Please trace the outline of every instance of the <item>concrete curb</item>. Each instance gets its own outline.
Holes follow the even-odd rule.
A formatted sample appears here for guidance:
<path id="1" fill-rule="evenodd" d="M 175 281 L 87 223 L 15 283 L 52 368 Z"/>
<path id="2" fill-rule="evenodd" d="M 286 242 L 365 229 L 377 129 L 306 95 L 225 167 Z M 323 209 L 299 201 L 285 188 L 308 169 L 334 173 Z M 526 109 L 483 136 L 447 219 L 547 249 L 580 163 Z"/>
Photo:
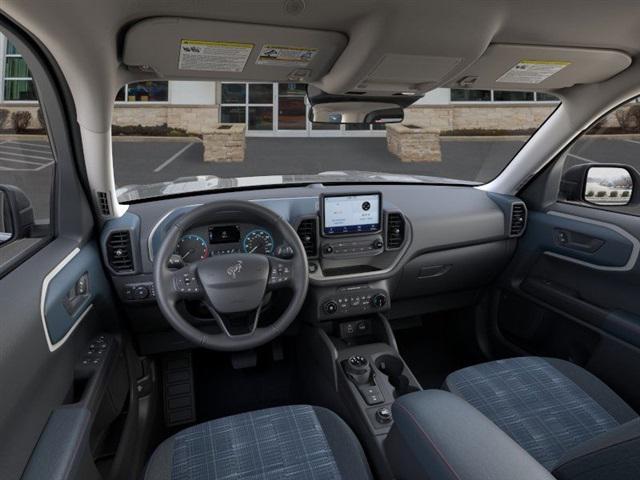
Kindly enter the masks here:
<path id="1" fill-rule="evenodd" d="M 112 139 L 115 142 L 146 142 L 150 141 L 157 142 L 178 142 L 182 143 L 187 142 L 202 143 L 202 139 L 198 137 L 190 136 L 180 137 L 158 136 L 113 136 Z"/>

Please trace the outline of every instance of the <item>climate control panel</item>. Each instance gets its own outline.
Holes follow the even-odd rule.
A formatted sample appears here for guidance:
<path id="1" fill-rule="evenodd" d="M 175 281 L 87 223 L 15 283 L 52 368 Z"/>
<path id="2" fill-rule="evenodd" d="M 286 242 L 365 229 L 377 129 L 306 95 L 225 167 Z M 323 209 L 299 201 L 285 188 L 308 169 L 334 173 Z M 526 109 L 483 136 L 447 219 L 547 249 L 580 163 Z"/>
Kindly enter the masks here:
<path id="1" fill-rule="evenodd" d="M 348 287 L 341 288 L 332 295 L 325 297 L 320 301 L 318 314 L 320 319 L 329 319 L 355 316 L 383 311 L 389 309 L 389 297 L 387 292 L 383 289 L 370 288 L 367 284 L 362 286 Z"/>
<path id="2" fill-rule="evenodd" d="M 321 245 L 321 252 L 323 257 L 336 258 L 370 256 L 377 255 L 384 252 L 384 243 L 382 235 L 370 235 L 364 238 L 347 238 L 324 241 Z"/>

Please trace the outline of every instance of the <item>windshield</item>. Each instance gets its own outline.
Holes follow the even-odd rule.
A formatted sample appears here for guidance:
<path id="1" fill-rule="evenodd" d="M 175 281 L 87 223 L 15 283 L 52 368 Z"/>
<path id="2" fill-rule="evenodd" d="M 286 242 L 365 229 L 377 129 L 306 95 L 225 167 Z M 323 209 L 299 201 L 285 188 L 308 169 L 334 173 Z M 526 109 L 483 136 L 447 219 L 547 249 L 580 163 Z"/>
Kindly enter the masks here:
<path id="1" fill-rule="evenodd" d="M 115 179 L 119 201 L 124 203 L 149 198 L 218 189 L 283 184 L 353 182 L 374 183 L 451 183 L 473 185 L 485 183 L 496 177 L 529 138 L 558 105 L 556 97 L 540 93 L 479 90 L 435 89 L 405 110 L 405 119 L 401 124 L 339 125 L 310 123 L 305 83 L 281 83 L 148 81 L 126 85 L 119 91 L 114 105 L 112 130 Z"/>

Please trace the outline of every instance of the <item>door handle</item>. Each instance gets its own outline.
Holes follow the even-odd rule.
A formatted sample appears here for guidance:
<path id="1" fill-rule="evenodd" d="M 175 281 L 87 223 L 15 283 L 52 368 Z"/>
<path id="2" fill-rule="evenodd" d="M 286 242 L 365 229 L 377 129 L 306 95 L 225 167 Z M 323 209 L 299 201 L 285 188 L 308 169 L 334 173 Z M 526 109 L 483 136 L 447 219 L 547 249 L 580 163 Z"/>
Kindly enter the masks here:
<path id="1" fill-rule="evenodd" d="M 88 272 L 84 272 L 78 279 L 72 288 L 68 291 L 63 303 L 67 312 L 71 317 L 75 317 L 85 306 L 86 302 L 90 297 L 89 279 Z"/>
<path id="2" fill-rule="evenodd" d="M 594 253 L 604 245 L 605 241 L 599 238 L 573 231 L 564 229 L 554 229 L 554 239 L 555 243 L 563 247 L 583 252 Z"/>

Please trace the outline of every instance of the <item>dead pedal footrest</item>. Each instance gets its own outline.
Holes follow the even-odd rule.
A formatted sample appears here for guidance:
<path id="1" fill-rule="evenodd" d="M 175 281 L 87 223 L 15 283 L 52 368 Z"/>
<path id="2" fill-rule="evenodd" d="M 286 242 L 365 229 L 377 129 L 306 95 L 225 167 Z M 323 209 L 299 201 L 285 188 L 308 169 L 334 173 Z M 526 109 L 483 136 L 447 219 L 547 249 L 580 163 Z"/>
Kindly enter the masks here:
<path id="1" fill-rule="evenodd" d="M 168 427 L 195 422 L 196 418 L 192 360 L 190 352 L 172 354 L 164 358 L 162 363 L 163 379 L 164 414 L 165 424 Z"/>

